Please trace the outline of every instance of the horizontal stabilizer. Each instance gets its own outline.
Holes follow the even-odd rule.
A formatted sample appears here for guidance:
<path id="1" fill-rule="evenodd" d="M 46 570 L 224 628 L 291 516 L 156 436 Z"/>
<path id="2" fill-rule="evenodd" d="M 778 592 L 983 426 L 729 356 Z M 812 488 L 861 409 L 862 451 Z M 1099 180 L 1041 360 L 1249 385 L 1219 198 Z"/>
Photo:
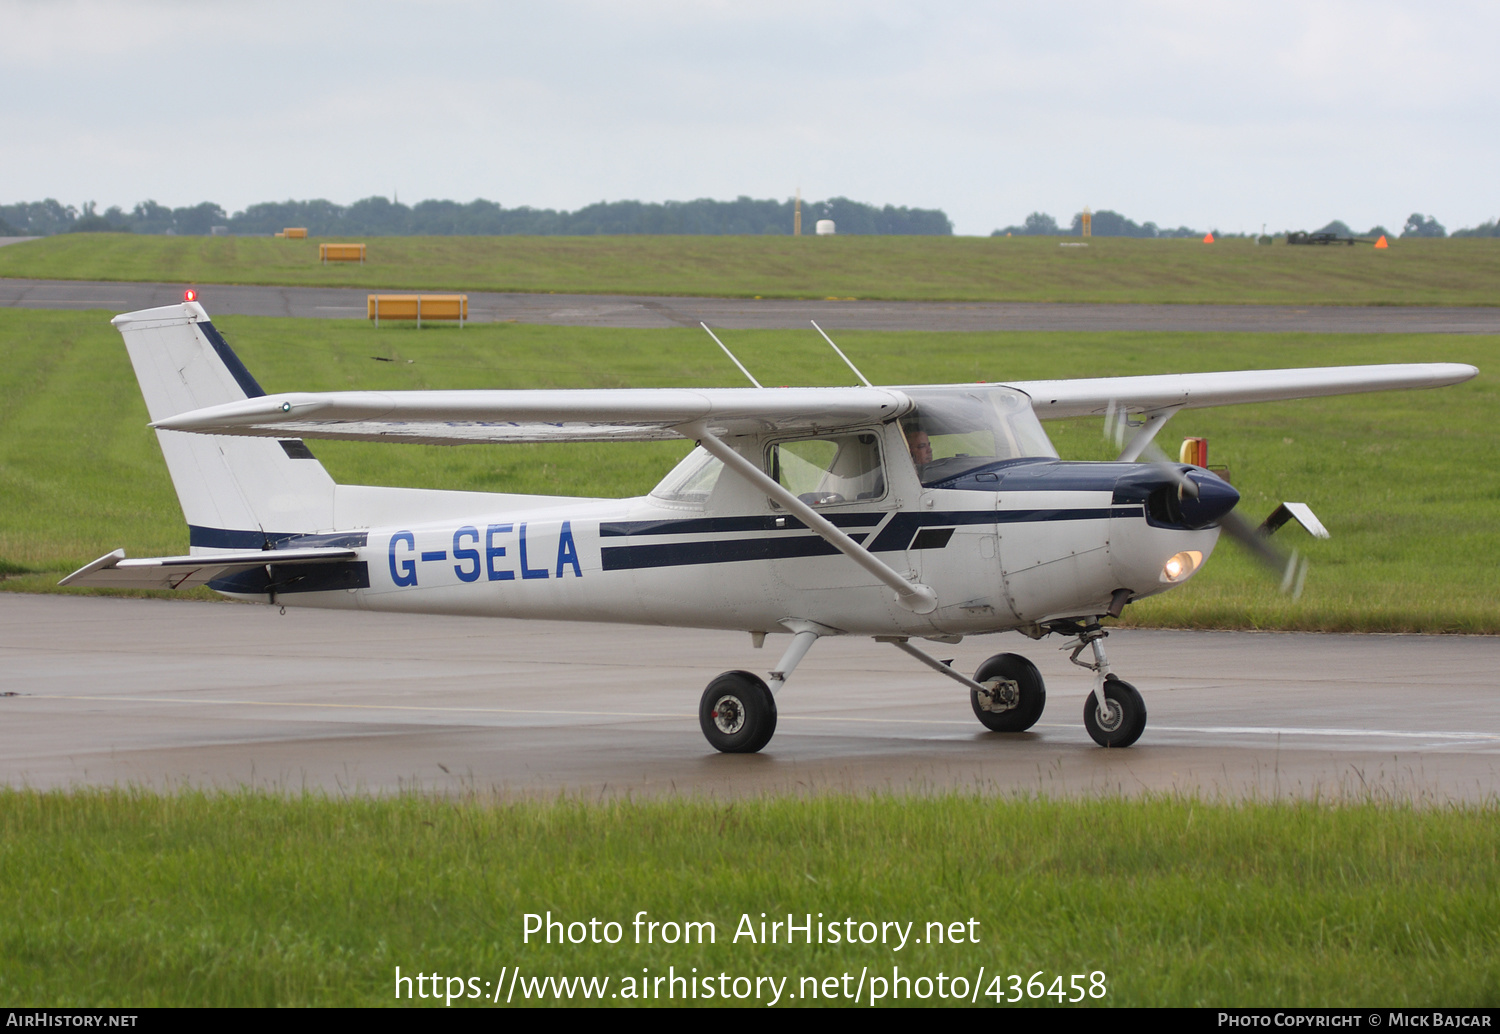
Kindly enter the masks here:
<path id="1" fill-rule="evenodd" d="M 124 549 L 116 550 L 79 569 L 60 581 L 60 586 L 130 589 L 186 589 L 205 584 L 225 574 L 266 566 L 326 564 L 353 560 L 358 556 L 356 550 L 345 548 L 307 548 L 298 549 L 249 551 L 208 555 L 126 559 Z"/>

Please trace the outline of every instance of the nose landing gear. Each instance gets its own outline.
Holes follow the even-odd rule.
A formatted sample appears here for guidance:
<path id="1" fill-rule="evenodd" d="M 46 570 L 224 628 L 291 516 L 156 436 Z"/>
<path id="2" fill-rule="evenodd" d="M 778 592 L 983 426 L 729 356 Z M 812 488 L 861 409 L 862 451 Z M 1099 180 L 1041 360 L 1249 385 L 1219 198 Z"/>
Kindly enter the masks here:
<path id="1" fill-rule="evenodd" d="M 1078 638 L 1069 659 L 1073 663 L 1095 672 L 1095 689 L 1085 701 L 1084 710 L 1085 727 L 1094 741 L 1102 747 L 1128 747 L 1138 740 L 1146 727 L 1147 713 L 1143 699 L 1134 686 L 1117 678 L 1110 670 L 1102 641 L 1109 633 L 1095 622 L 1068 631 L 1076 631 Z M 1091 663 L 1079 660 L 1079 654 L 1086 648 L 1092 648 L 1095 660 Z"/>
<path id="2" fill-rule="evenodd" d="M 1147 715 L 1143 699 L 1135 687 L 1110 674 L 1103 679 L 1104 707 L 1096 705 L 1096 696 L 1092 694 L 1086 699 L 1084 707 L 1084 724 L 1091 737 L 1102 747 L 1126 747 L 1134 743 L 1144 731 Z"/>

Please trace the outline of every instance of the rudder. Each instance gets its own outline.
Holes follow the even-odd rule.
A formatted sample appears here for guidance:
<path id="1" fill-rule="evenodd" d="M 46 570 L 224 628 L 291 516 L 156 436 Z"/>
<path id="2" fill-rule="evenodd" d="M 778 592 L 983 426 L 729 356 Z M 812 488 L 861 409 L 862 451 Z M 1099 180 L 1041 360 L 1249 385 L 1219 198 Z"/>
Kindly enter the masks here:
<path id="1" fill-rule="evenodd" d="M 284 538 L 333 530 L 334 482 L 300 439 L 273 439 L 206 435 L 158 429 L 157 436 L 186 520 L 194 553 L 253 549 Z M 196 302 L 185 303 L 123 314 L 111 321 L 122 335 L 153 422 L 193 410 L 266 394 Z"/>

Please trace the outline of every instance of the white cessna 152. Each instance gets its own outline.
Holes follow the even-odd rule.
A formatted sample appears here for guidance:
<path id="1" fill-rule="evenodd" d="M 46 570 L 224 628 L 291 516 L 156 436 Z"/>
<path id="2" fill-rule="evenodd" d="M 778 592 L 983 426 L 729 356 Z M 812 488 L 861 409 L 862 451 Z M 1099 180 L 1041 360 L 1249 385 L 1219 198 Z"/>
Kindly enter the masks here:
<path id="1" fill-rule="evenodd" d="M 181 589 L 203 584 L 236 598 L 315 607 L 636 623 L 748 631 L 758 647 L 769 632 L 791 637 L 768 682 L 744 670 L 719 675 L 701 696 L 700 725 L 710 745 L 723 752 L 758 752 L 777 727 L 775 696 L 818 637 L 853 634 L 891 643 L 967 688 L 977 719 L 992 731 L 1025 731 L 1042 713 L 1046 692 L 1036 667 L 1016 653 L 992 656 L 969 678 L 911 643 L 1010 630 L 1077 637 L 1072 660 L 1095 673 L 1083 721 L 1101 746 L 1129 746 L 1142 734 L 1147 713 L 1139 692 L 1110 671 L 1099 622 L 1131 602 L 1182 585 L 1207 561 L 1223 527 L 1237 531 L 1236 490 L 1204 468 L 1164 461 L 1136 462 L 1164 422 L 1178 409 L 1461 383 L 1478 373 L 1473 366 L 1438 363 L 903 387 L 863 387 L 265 393 L 195 301 L 117 316 L 190 531 L 191 556 L 130 559 L 119 549 L 63 579 L 64 584 Z M 698 445 L 647 497 L 616 500 L 336 485 L 303 442 L 319 438 L 426 443 L 688 439 Z M 1104 413 L 1144 416 L 1117 462 L 1061 462 L 1038 420 Z"/>

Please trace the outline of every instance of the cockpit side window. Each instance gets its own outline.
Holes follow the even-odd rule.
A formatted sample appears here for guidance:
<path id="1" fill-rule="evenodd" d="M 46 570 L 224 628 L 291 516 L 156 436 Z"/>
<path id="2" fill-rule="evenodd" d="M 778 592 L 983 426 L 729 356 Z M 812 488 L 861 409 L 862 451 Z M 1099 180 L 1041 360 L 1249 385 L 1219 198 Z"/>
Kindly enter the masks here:
<path id="1" fill-rule="evenodd" d="M 867 432 L 778 442 L 769 446 L 768 467 L 772 478 L 809 505 L 820 506 L 883 498 L 886 488 L 878 436 Z"/>

